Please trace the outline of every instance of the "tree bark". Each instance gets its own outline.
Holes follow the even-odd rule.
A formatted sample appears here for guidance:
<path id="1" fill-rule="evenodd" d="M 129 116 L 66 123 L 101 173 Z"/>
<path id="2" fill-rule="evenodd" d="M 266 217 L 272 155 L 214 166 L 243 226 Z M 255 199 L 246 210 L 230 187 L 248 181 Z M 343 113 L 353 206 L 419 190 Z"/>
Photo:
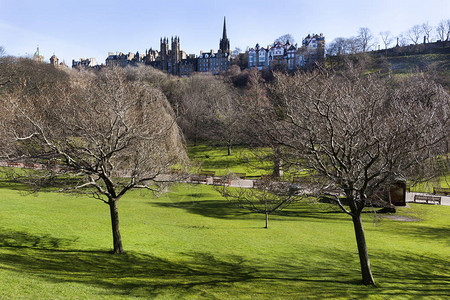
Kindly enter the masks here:
<path id="1" fill-rule="evenodd" d="M 368 285 L 373 285 L 375 284 L 371 270 L 368 253 L 367 247 L 365 239 L 364 231 L 362 223 L 361 217 L 358 213 L 358 215 L 352 217 L 353 222 L 354 226 L 360 262 L 362 277 L 363 284 Z"/>
<path id="2" fill-rule="evenodd" d="M 274 161 L 273 176 L 278 177 L 279 177 L 283 176 L 283 172 L 281 155 L 279 147 L 276 147 L 274 150 Z"/>
<path id="3" fill-rule="evenodd" d="M 268 226 L 269 218 L 269 214 L 267 210 L 265 213 L 265 227 L 267 230 Z"/>
<path id="4" fill-rule="evenodd" d="M 228 156 L 232 155 L 231 154 L 231 145 L 227 145 Z"/>
<path id="5" fill-rule="evenodd" d="M 121 237 L 119 224 L 118 209 L 117 205 L 118 199 L 111 198 L 109 201 L 111 220 L 113 238 L 114 254 L 119 254 L 124 253 Z"/>

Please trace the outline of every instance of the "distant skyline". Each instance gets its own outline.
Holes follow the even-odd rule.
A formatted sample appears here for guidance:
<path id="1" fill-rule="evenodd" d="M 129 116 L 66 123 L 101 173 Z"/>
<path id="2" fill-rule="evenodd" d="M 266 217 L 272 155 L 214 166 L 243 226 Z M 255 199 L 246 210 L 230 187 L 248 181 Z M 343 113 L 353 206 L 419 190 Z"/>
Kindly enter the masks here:
<path id="1" fill-rule="evenodd" d="M 73 59 L 95 57 L 98 63 L 104 63 L 108 52 L 137 52 L 144 54 L 146 49 L 159 50 L 160 37 L 180 36 L 181 49 L 190 54 L 199 55 L 200 51 L 217 51 L 222 34 L 223 18 L 226 17 L 227 31 L 231 49 L 253 47 L 258 43 L 262 46 L 267 46 L 280 36 L 288 33 L 292 35 L 299 44 L 306 35 L 314 33 L 323 33 L 328 44 L 337 37 L 354 37 L 360 27 L 368 27 L 379 41 L 379 31 L 389 31 L 396 36 L 412 27 L 426 22 L 435 27 L 439 22 L 450 18 L 450 0 L 409 1 L 389 0 L 366 1 L 364 0 L 316 1 L 291 0 L 275 1 L 271 0 L 225 1 L 203 0 L 181 1 L 153 1 L 137 0 L 128 2 L 112 0 L 42 0 L 38 1 L 18 0 L 0 0 L 0 46 L 4 47 L 7 54 L 17 56 L 32 56 L 38 44 L 47 62 L 53 54 L 70 66 Z"/>

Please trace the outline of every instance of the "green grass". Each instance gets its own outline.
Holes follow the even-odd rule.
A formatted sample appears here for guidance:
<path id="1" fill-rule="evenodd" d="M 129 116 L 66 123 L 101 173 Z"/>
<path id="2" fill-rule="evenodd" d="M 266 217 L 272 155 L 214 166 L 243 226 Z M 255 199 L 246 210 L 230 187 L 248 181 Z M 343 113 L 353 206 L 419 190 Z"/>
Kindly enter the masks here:
<path id="1" fill-rule="evenodd" d="M 271 162 L 266 162 L 264 168 L 265 169 L 255 169 L 249 168 L 249 165 L 245 163 L 248 159 L 253 163 L 261 165 L 261 162 L 254 159 L 252 154 L 248 147 L 240 146 L 236 146 L 232 148 L 232 155 L 228 156 L 226 147 L 215 147 L 204 145 L 200 145 L 196 146 L 190 146 L 188 150 L 188 154 L 191 161 L 200 164 L 202 170 L 216 171 L 216 176 L 222 176 L 226 175 L 230 172 L 237 173 L 246 173 L 248 177 L 257 177 L 266 174 L 270 174 L 272 167 Z"/>
<path id="2" fill-rule="evenodd" d="M 435 187 L 446 188 L 450 188 L 450 174 L 445 175 L 447 176 L 442 176 L 431 182 L 429 182 L 419 183 L 414 186 L 411 187 L 411 191 L 414 192 L 429 193 L 433 193 L 433 188 Z"/>
<path id="3" fill-rule="evenodd" d="M 327 206 L 300 203 L 270 218 L 269 230 L 264 229 L 264 217 L 231 206 L 211 187 L 202 185 L 194 186 L 179 185 L 162 198 L 154 198 L 148 192 L 135 191 L 125 196 L 118 204 L 125 255 L 110 255 L 112 240 L 107 206 L 101 202 L 88 198 L 49 193 L 25 195 L 9 186 L 0 189 L 0 298 L 74 299 L 137 298 L 177 299 L 182 298 L 232 299 L 236 298 L 251 299 L 324 299 L 328 298 L 357 299 L 413 299 L 417 298 L 442 299 L 450 294 L 449 242 L 450 230 L 450 207 L 419 204 L 400 209 L 400 214 L 422 220 L 417 222 L 402 222 L 385 219 L 374 219 L 371 213 L 364 214 L 366 235 L 373 272 L 379 287 L 373 288 L 360 285 L 359 263 L 351 220 L 345 215 Z"/>
<path id="4" fill-rule="evenodd" d="M 397 76 L 408 76 L 419 71 L 426 73 L 433 77 L 437 83 L 441 84 L 448 91 L 450 88 L 450 54 L 438 53 L 433 54 L 421 54 L 402 56 L 396 56 L 388 57 L 386 61 L 383 60 L 384 58 L 376 60 L 373 67 L 375 69 L 367 71 L 380 71 L 384 72 L 389 69 Z"/>

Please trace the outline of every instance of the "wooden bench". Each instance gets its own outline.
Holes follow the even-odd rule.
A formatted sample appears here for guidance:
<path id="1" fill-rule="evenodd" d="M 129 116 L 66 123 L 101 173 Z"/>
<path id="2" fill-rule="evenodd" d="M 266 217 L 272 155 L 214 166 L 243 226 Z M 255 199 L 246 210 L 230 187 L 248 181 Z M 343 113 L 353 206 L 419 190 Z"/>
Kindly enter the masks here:
<path id="1" fill-rule="evenodd" d="M 211 178 L 210 177 L 214 178 L 215 176 L 215 171 L 205 171 L 203 170 L 199 172 L 199 174 L 191 176 L 191 182 L 202 183 L 207 183 L 207 178 Z"/>
<path id="2" fill-rule="evenodd" d="M 222 177 L 213 177 L 213 185 L 222 185 L 229 184 L 229 182 L 226 178 Z"/>
<path id="3" fill-rule="evenodd" d="M 424 201 L 428 204 L 429 203 L 436 203 L 440 205 L 441 205 L 441 197 L 432 196 L 422 195 L 414 195 L 414 202 Z"/>
<path id="4" fill-rule="evenodd" d="M 24 168 L 32 169 L 36 169 L 37 167 L 37 165 L 32 163 L 24 163 Z"/>
<path id="5" fill-rule="evenodd" d="M 450 193 L 450 188 L 441 188 L 433 187 L 433 194 L 438 194 L 449 195 Z"/>
<path id="6" fill-rule="evenodd" d="M 21 163 L 13 162 L 7 162 L 8 167 L 15 167 L 19 168 L 23 165 Z"/>

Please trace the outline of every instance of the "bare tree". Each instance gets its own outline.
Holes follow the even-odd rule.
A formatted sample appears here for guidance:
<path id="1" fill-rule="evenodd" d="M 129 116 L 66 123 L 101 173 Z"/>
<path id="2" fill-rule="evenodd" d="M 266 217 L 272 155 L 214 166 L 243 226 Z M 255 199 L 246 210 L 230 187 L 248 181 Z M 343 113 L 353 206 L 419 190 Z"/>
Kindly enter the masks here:
<path id="1" fill-rule="evenodd" d="M 349 50 L 348 43 L 348 39 L 341 37 L 337 37 L 339 38 L 335 38 L 332 42 L 328 44 L 327 49 L 327 53 L 331 55 L 338 55 L 336 56 L 347 54 Z"/>
<path id="2" fill-rule="evenodd" d="M 4 56 L 6 52 L 5 51 L 4 47 L 2 46 L 0 46 L 0 57 Z"/>
<path id="3" fill-rule="evenodd" d="M 242 49 L 238 47 L 234 47 L 236 48 L 232 51 L 232 58 L 235 59 L 239 56 L 238 55 L 242 52 Z"/>
<path id="4" fill-rule="evenodd" d="M 391 43 L 392 43 L 393 39 L 393 38 L 390 31 L 383 31 L 385 32 L 380 32 L 380 35 L 382 40 L 385 47 L 386 50 Z"/>
<path id="5" fill-rule="evenodd" d="M 284 44 L 288 43 L 288 41 L 291 45 L 295 44 L 295 40 L 291 34 L 285 34 L 281 36 L 276 39 L 275 42 L 280 42 Z"/>
<path id="6" fill-rule="evenodd" d="M 160 191 L 160 185 L 171 179 L 166 175 L 173 164 L 183 162 L 186 156 L 170 106 L 161 91 L 141 82 L 127 80 L 125 70 L 116 68 L 102 71 L 99 75 L 78 75 L 74 73 L 71 78 L 71 86 L 59 85 L 56 92 L 48 93 L 44 90 L 33 96 L 22 93 L 8 94 L 0 110 L 8 110 L 11 117 L 4 123 L 2 129 L 6 133 L 12 149 L 9 154 L 9 159 L 35 164 L 38 170 L 16 174 L 15 178 L 38 188 L 48 184 L 56 184 L 55 179 L 63 175 L 70 180 L 61 187 L 61 191 L 77 191 L 87 193 L 108 205 L 110 211 L 114 253 L 124 253 L 119 225 L 118 202 L 132 188 L 146 188 L 156 193 Z M 52 161 L 51 167 L 45 168 Z"/>
<path id="7" fill-rule="evenodd" d="M 430 43 L 430 35 L 433 29 L 433 27 L 429 25 L 429 23 L 427 22 L 422 24 L 422 30 L 425 36 L 427 44 L 428 43 Z"/>
<path id="8" fill-rule="evenodd" d="M 238 188 L 226 186 L 226 185 L 218 187 L 217 190 L 231 203 L 238 207 L 243 208 L 255 213 L 261 213 L 265 215 L 265 224 L 264 228 L 269 228 L 269 216 L 287 207 L 294 202 L 299 200 L 302 197 L 290 191 L 290 182 L 275 181 L 269 178 L 268 178 L 258 181 L 258 188 Z"/>
<path id="9" fill-rule="evenodd" d="M 350 69 L 341 76 L 320 71 L 292 76 L 277 74 L 275 82 L 271 89 L 273 106 L 269 109 L 262 108 L 254 114 L 261 116 L 261 123 L 267 130 L 267 134 L 275 143 L 279 144 L 284 162 L 291 172 L 308 170 L 313 180 L 305 183 L 303 192 L 324 199 L 332 200 L 347 214 L 352 218 L 359 255 L 363 284 L 374 285 L 361 217 L 361 212 L 381 188 L 386 190 L 394 177 L 401 176 L 405 178 L 424 179 L 426 171 L 438 165 L 433 162 L 445 151 L 443 147 L 448 142 L 449 122 L 449 96 L 442 88 L 423 78 L 417 77 L 401 81 L 376 75 L 363 77 L 359 71 Z"/>
<path id="10" fill-rule="evenodd" d="M 241 140 L 245 119 L 242 118 L 242 110 L 239 102 L 239 98 L 234 89 L 223 81 L 216 81 L 214 87 L 215 95 L 212 99 L 212 107 L 214 115 L 213 124 L 213 130 L 215 137 L 219 139 L 227 148 L 227 155 L 231 155 L 232 147 L 235 143 Z"/>
<path id="11" fill-rule="evenodd" d="M 441 20 L 436 28 L 437 35 L 439 40 L 442 41 L 449 41 L 450 39 L 450 19 L 446 20 Z"/>
<path id="12" fill-rule="evenodd" d="M 349 54 L 355 54 L 360 52 L 364 52 L 360 38 L 356 37 L 351 37 L 346 40 L 346 52 Z"/>
<path id="13" fill-rule="evenodd" d="M 0 57 L 0 86 L 4 88 L 0 92 L 20 90 L 29 95 L 38 93 L 42 90 L 47 89 L 52 89 L 57 83 L 66 82 L 68 77 L 67 73 L 60 69 L 56 68 L 49 64 L 42 64 L 26 58 L 15 57 L 11 56 Z"/>
<path id="14" fill-rule="evenodd" d="M 398 46 L 403 47 L 408 45 L 408 39 L 406 35 L 402 33 L 397 36 L 397 42 Z"/>
<path id="15" fill-rule="evenodd" d="M 359 41 L 362 53 L 363 52 L 365 52 L 370 51 L 373 45 L 374 36 L 372 34 L 369 28 L 365 27 L 361 27 L 358 32 L 358 36 L 357 37 Z"/>
<path id="16" fill-rule="evenodd" d="M 415 25 L 407 31 L 406 34 L 411 41 L 415 44 L 417 45 L 418 44 L 421 37 L 423 31 L 421 26 L 417 25 Z"/>
<path id="17" fill-rule="evenodd" d="M 222 103 L 222 98 L 229 97 L 227 86 L 221 79 L 210 74 L 197 74 L 177 82 L 180 83 L 172 88 L 179 89 L 180 107 L 180 125 L 188 139 L 197 145 L 200 140 L 222 140 L 222 127 L 218 128 L 215 126 L 220 126 L 218 118 L 220 117 L 217 113 L 217 107 L 218 103 Z"/>

